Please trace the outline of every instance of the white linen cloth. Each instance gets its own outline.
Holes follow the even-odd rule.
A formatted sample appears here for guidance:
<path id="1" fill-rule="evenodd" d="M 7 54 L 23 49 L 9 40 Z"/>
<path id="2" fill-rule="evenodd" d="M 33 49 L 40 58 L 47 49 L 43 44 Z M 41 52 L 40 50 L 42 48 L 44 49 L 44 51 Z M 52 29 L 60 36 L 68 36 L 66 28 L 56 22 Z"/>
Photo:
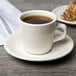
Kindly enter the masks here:
<path id="1" fill-rule="evenodd" d="M 19 26 L 18 17 L 21 12 L 22 11 L 20 11 L 9 2 L 6 0 L 1 0 L 0 5 L 0 45 L 3 45 L 5 40 L 8 36 L 14 32 L 16 32 L 19 28 Z"/>

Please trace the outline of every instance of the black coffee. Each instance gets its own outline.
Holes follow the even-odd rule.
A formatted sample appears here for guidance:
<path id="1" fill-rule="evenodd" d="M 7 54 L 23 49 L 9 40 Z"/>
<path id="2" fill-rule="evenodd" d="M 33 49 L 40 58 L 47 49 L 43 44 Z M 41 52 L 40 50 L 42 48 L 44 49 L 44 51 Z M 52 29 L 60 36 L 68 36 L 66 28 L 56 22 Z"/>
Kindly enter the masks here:
<path id="1" fill-rule="evenodd" d="M 21 19 L 25 22 L 33 24 L 41 24 L 48 23 L 52 21 L 53 21 L 53 19 L 46 16 L 34 15 L 35 16 L 30 16 L 26 17 L 23 19 Z"/>

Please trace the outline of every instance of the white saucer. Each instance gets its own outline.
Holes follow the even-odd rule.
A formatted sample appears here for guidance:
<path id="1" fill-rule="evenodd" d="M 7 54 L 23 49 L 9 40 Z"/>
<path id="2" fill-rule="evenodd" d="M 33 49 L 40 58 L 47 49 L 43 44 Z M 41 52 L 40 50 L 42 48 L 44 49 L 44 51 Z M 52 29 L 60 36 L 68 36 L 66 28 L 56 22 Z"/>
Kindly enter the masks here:
<path id="1" fill-rule="evenodd" d="M 60 6 L 56 8 L 53 10 L 52 11 L 55 15 L 56 13 L 57 19 L 57 21 L 65 23 L 74 25 L 75 27 L 76 25 L 76 20 L 71 22 L 72 21 L 67 21 L 60 18 L 60 17 L 67 7 L 67 5 L 62 5 L 64 6 Z"/>
<path id="2" fill-rule="evenodd" d="M 40 61 L 38 62 L 43 61 L 48 61 L 55 60 L 61 58 L 65 56 L 71 52 L 74 46 L 74 43 L 70 36 L 67 35 L 65 39 L 62 41 L 58 42 L 54 44 L 52 49 L 49 53 L 42 55 L 34 55 L 26 52 L 26 50 L 24 50 L 23 44 L 21 40 L 20 32 L 17 32 L 13 34 L 8 38 L 7 39 L 4 45 L 4 47 L 6 50 L 6 52 L 9 52 L 7 53 L 19 59 L 30 61 Z M 62 32 L 58 31 L 57 34 L 60 34 Z"/>

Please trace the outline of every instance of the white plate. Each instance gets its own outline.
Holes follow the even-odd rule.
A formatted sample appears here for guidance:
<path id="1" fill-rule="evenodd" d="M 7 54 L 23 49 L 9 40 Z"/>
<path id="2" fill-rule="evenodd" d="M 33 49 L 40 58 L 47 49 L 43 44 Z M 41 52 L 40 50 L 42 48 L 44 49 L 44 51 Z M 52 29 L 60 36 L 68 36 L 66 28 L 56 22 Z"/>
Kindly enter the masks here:
<path id="1" fill-rule="evenodd" d="M 53 10 L 52 11 L 55 15 L 56 13 L 57 19 L 57 21 L 69 24 L 75 25 L 76 27 L 76 20 L 71 22 L 72 21 L 67 21 L 60 18 L 60 17 L 63 13 L 67 7 L 67 5 L 62 5 L 64 6 L 60 6 L 56 8 Z"/>
<path id="2" fill-rule="evenodd" d="M 65 56 L 71 52 L 74 46 L 74 43 L 70 36 L 67 35 L 65 39 L 62 41 L 58 42 L 54 44 L 52 49 L 49 53 L 42 55 L 34 55 L 27 52 L 26 51 L 24 48 L 24 46 L 21 40 L 20 32 L 17 32 L 13 34 L 8 38 L 7 39 L 4 45 L 4 47 L 6 50 L 6 52 L 9 52 L 7 53 L 19 59 L 30 61 L 40 61 L 38 62 L 43 61 L 48 61 L 55 60 L 61 58 Z M 57 34 L 60 34 L 62 32 L 57 32 Z"/>

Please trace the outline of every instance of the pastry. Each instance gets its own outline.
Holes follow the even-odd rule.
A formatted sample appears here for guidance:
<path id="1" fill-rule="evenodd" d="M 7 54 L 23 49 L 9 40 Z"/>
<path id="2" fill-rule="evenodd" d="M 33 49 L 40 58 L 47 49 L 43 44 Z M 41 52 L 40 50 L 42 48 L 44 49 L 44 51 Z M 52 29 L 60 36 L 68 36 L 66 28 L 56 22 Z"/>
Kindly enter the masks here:
<path id="1" fill-rule="evenodd" d="M 76 20 L 76 1 L 69 3 L 66 10 L 65 10 L 61 16 L 61 19 L 69 21 L 73 21 Z"/>

